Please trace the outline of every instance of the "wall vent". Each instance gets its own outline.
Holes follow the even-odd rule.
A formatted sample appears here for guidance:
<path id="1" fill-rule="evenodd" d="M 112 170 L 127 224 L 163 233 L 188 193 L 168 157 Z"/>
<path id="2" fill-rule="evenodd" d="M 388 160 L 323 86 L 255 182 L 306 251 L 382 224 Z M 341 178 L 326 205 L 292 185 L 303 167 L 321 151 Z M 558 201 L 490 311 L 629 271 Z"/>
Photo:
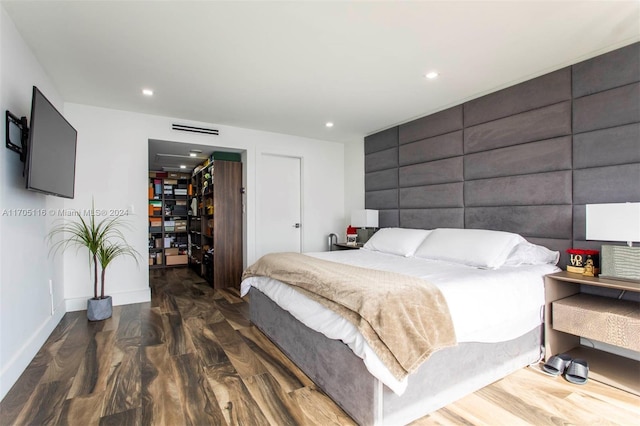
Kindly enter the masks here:
<path id="1" fill-rule="evenodd" d="M 175 130 L 199 133 L 215 135 L 219 135 L 219 131 L 215 129 L 204 128 L 200 127 L 196 127 L 178 124 L 172 124 L 172 129 Z"/>

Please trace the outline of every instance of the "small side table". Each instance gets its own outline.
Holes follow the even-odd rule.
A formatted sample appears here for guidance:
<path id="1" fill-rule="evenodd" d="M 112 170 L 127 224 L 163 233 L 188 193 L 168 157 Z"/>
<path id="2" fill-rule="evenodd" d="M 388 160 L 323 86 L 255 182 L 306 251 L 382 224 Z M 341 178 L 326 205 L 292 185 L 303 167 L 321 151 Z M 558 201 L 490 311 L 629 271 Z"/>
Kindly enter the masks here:
<path id="1" fill-rule="evenodd" d="M 579 301 L 580 284 L 636 292 L 640 292 L 640 284 L 636 282 L 619 281 L 611 279 L 594 277 L 587 277 L 567 272 L 561 272 L 545 276 L 545 360 L 558 353 L 567 353 L 574 358 L 588 359 L 590 369 L 589 378 L 640 396 L 640 362 L 624 357 L 581 345 L 579 335 L 554 329 L 554 320 L 560 321 L 566 318 L 554 318 L 553 303 L 562 299 Z M 601 305 L 592 315 L 600 315 L 604 317 L 618 305 L 622 303 L 630 304 L 630 302 L 612 298 L 602 298 Z M 628 315 L 637 318 L 637 310 L 631 309 Z M 604 320 L 602 327 L 607 326 Z M 581 308 L 579 303 L 575 307 Z"/>
<path id="2" fill-rule="evenodd" d="M 363 244 L 359 243 L 355 245 L 349 245 L 346 243 L 334 243 L 333 246 L 334 250 L 355 250 L 359 249 L 363 247 Z"/>

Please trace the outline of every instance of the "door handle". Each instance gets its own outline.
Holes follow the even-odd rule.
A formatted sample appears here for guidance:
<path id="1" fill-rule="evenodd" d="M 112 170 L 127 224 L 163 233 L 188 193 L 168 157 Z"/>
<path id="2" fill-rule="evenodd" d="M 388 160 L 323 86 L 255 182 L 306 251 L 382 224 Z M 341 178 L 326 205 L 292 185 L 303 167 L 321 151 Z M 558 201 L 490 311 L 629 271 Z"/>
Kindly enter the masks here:
<path id="1" fill-rule="evenodd" d="M 292 226 L 295 228 L 300 228 L 301 226 L 301 224 L 300 223 L 296 223 Z"/>

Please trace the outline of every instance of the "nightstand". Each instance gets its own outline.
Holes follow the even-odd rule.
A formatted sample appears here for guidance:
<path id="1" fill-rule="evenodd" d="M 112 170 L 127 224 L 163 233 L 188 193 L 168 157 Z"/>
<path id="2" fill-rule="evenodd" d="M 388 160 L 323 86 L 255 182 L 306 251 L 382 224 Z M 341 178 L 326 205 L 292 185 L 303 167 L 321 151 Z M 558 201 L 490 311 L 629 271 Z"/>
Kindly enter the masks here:
<path id="1" fill-rule="evenodd" d="M 349 245 L 346 243 L 334 243 L 333 246 L 335 250 L 354 250 L 359 249 L 363 247 L 363 244 L 359 243 L 355 245 Z"/>
<path id="2" fill-rule="evenodd" d="M 580 294 L 580 284 L 629 291 L 640 292 L 640 283 L 586 276 L 565 272 L 560 272 L 545 276 L 545 359 L 560 353 L 569 353 L 572 358 L 582 358 L 588 361 L 590 370 L 589 378 L 635 394 L 640 396 L 640 362 L 579 344 L 581 337 L 601 341 L 616 346 L 636 346 L 639 333 L 638 324 L 640 317 L 638 303 L 620 299 Z"/>

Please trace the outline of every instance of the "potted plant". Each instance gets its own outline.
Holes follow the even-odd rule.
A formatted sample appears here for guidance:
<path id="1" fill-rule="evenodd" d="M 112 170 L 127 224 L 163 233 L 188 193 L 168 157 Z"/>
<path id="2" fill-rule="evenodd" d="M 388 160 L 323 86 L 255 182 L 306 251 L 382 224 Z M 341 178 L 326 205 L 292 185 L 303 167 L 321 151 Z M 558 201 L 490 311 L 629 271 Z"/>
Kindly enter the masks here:
<path id="1" fill-rule="evenodd" d="M 93 201 L 89 218 L 85 219 L 80 212 L 76 210 L 73 220 L 55 225 L 47 237 L 52 252 L 63 251 L 73 246 L 78 251 L 83 248 L 87 248 L 89 265 L 93 269 L 94 287 L 94 297 L 87 301 L 87 316 L 90 321 L 97 321 L 109 318 L 112 314 L 112 296 L 105 296 L 105 281 L 106 269 L 113 260 L 121 256 L 130 256 L 138 263 L 139 253 L 126 242 L 122 229 L 127 228 L 129 224 L 123 220 L 123 216 L 106 217 L 98 221 Z M 100 294 L 98 294 L 98 266 L 101 266 Z"/>

